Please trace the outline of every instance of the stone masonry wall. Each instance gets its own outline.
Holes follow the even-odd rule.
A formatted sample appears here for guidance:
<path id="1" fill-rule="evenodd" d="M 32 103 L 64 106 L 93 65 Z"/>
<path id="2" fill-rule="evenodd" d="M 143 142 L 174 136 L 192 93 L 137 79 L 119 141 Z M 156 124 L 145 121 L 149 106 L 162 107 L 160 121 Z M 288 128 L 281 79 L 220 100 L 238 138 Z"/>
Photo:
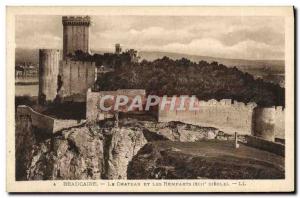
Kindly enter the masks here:
<path id="1" fill-rule="evenodd" d="M 284 139 L 285 137 L 285 120 L 283 107 L 279 106 L 277 107 L 259 108 L 255 108 L 254 114 L 253 135 L 264 138 L 265 139 L 270 141 L 274 141 L 276 137 L 277 138 Z"/>
<path id="2" fill-rule="evenodd" d="M 89 53 L 89 35 L 90 17 L 86 16 L 74 16 L 66 17 L 66 16 L 62 18 L 63 28 L 63 55 L 64 59 L 68 56 L 66 55 L 72 54 L 78 50 L 81 50 L 82 52 Z"/>
<path id="3" fill-rule="evenodd" d="M 60 50 L 54 49 L 40 49 L 39 52 L 39 99 L 43 101 L 42 97 L 46 97 L 43 99 L 47 101 L 52 101 L 55 99 L 57 92 L 57 81 L 59 70 L 60 54 Z"/>
<path id="4" fill-rule="evenodd" d="M 168 105 L 164 110 L 160 110 L 160 106 L 158 113 L 158 121 L 162 122 L 175 121 L 179 121 L 192 124 L 210 127 L 215 127 L 227 133 L 232 133 L 237 132 L 244 135 L 254 135 L 262 137 L 271 141 L 273 141 L 277 138 L 284 139 L 285 129 L 284 111 L 282 106 L 265 108 L 260 108 L 254 103 L 250 103 L 246 104 L 228 99 L 224 99 L 218 102 L 217 100 L 201 101 L 195 100 L 195 106 L 200 108 L 198 111 L 170 111 Z M 179 106 L 178 97 L 175 105 L 175 109 Z M 189 106 L 189 101 L 185 105 L 185 106 Z"/>
<path id="5" fill-rule="evenodd" d="M 122 89 L 114 91 L 108 91 L 92 92 L 90 88 L 87 93 L 86 116 L 87 122 L 91 122 L 99 120 L 104 120 L 104 119 L 113 117 L 113 112 L 105 112 L 101 111 L 99 107 L 100 103 L 100 99 L 105 95 L 110 95 L 114 96 L 119 95 L 124 95 L 128 96 L 129 100 L 134 97 L 134 96 L 139 95 L 141 96 L 143 103 L 145 100 L 144 101 L 146 94 L 145 90 L 139 89 Z M 128 107 L 131 103 L 129 102 L 127 106 L 119 110 L 125 112 L 126 112 Z"/>
<path id="6" fill-rule="evenodd" d="M 77 102 L 84 102 L 86 99 L 86 93 L 88 89 L 88 88 L 92 87 L 95 81 L 95 63 L 93 62 L 73 61 L 69 60 L 65 60 L 61 62 L 60 69 L 60 74 L 62 81 L 62 86 L 60 90 L 60 92 L 62 96 L 65 100 L 69 100 Z"/>
<path id="7" fill-rule="evenodd" d="M 51 134 L 56 133 L 64 129 L 81 125 L 81 124 L 85 123 L 85 120 L 70 120 L 56 119 L 46 115 L 44 115 L 40 113 L 35 111 L 31 108 L 27 106 L 23 105 L 21 105 L 17 107 L 17 117 L 18 123 L 22 122 L 22 117 L 26 116 L 27 117 L 28 117 L 30 121 L 32 126 L 48 134 Z"/>
<path id="8" fill-rule="evenodd" d="M 275 108 L 275 137 L 278 138 L 285 139 L 285 114 L 284 109 L 280 106 Z"/>
<path id="9" fill-rule="evenodd" d="M 35 127 L 44 131 L 46 132 L 44 133 L 51 133 L 53 132 L 54 124 L 54 118 L 41 114 L 35 111 L 31 108 L 27 106 L 23 105 L 21 105 L 17 107 L 17 119 L 20 120 L 21 120 L 22 117 L 27 116 L 31 121 L 31 125 Z"/>
<path id="10" fill-rule="evenodd" d="M 282 107 L 260 108 L 254 103 L 245 104 L 241 102 L 233 101 L 230 99 L 224 99 L 220 101 L 213 100 L 203 101 L 196 100 L 194 105 L 200 108 L 196 111 L 189 111 L 188 108 L 190 100 L 185 103 L 186 110 L 175 110 L 180 106 L 179 98 L 176 98 L 175 107 L 173 111 L 169 110 L 171 105 L 166 105 L 165 109 L 161 111 L 161 104 L 156 108 L 158 112 L 157 115 L 158 122 L 164 122 L 177 121 L 207 127 L 215 127 L 227 133 L 232 134 L 236 132 L 242 135 L 259 135 L 261 132 L 265 134 L 261 137 L 271 139 L 267 136 L 272 136 L 272 141 L 276 138 L 280 138 L 284 139 L 284 111 Z M 146 94 L 142 91 L 136 90 L 126 90 L 110 91 L 92 92 L 89 90 L 87 94 L 87 105 L 86 118 L 88 122 L 92 121 L 101 120 L 113 117 L 113 114 L 109 112 L 103 112 L 99 110 L 100 99 L 105 95 L 112 95 L 128 93 L 132 96 L 140 94 L 142 95 Z M 272 130 L 267 131 L 262 127 L 261 123 L 270 123 L 264 118 L 270 118 L 274 118 L 271 124 Z M 257 112 L 266 112 L 258 115 Z M 168 98 L 169 102 L 172 98 Z"/>
<path id="11" fill-rule="evenodd" d="M 237 132 L 244 135 L 251 134 L 252 130 L 252 116 L 253 110 L 257 104 L 253 103 L 246 104 L 234 101 L 234 103 L 229 99 L 224 99 L 219 102 L 215 100 L 203 101 L 195 101 L 196 106 L 200 109 L 196 111 L 189 111 L 188 109 L 183 111 L 169 111 L 168 108 L 161 111 L 159 106 L 159 112 L 158 121 L 162 122 L 175 121 L 179 121 L 187 123 L 192 124 L 209 127 L 214 127 L 218 128 L 223 131 L 230 134 Z"/>

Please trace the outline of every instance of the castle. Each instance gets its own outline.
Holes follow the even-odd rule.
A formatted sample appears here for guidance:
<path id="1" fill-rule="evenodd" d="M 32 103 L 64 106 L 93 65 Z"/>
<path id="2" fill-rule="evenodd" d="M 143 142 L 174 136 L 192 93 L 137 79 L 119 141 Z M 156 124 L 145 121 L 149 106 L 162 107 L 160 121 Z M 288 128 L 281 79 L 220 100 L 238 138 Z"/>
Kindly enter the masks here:
<path id="1" fill-rule="evenodd" d="M 90 53 L 89 36 L 89 29 L 91 24 L 91 20 L 89 16 L 62 16 L 63 32 L 63 53 L 58 49 L 39 49 L 39 103 L 53 102 L 57 97 L 63 101 L 82 102 L 86 102 L 86 122 L 93 122 L 109 118 L 113 116 L 103 112 L 98 107 L 99 99 L 104 95 L 108 93 L 113 95 L 121 93 L 130 96 L 135 94 L 146 95 L 145 90 L 121 90 L 106 92 L 100 91 L 92 91 L 93 84 L 97 78 L 97 68 L 94 62 L 72 60 L 69 56 L 80 50 L 85 53 Z M 228 133 L 232 133 L 237 132 L 244 135 L 255 135 L 273 142 L 277 138 L 284 139 L 285 122 L 284 111 L 282 107 L 260 108 L 254 103 L 246 104 L 228 100 L 223 100 L 219 101 L 213 100 L 208 101 L 198 101 L 202 109 L 197 112 L 191 112 L 163 111 L 157 110 L 154 114 L 159 122 L 178 121 L 203 126 L 216 127 Z M 120 54 L 122 50 L 120 44 L 115 44 L 116 54 Z M 133 50 L 128 50 L 132 57 L 137 57 L 137 53 Z M 52 128 L 55 128 L 57 122 L 51 121 Z M 136 58 L 131 61 L 135 62 Z"/>
<path id="2" fill-rule="evenodd" d="M 78 61 L 71 60 L 69 56 L 73 54 L 77 51 L 80 51 L 86 53 L 90 53 L 89 36 L 89 29 L 91 24 L 91 20 L 89 16 L 69 16 L 62 17 L 63 31 L 63 52 L 61 56 L 61 50 L 57 49 L 39 49 L 39 92 L 38 96 L 40 105 L 48 101 L 52 102 L 58 95 L 62 99 L 68 101 L 85 101 L 85 97 L 87 89 L 92 86 L 95 80 L 95 72 L 96 68 L 94 62 Z"/>
<path id="3" fill-rule="evenodd" d="M 83 60 L 74 60 L 73 57 L 78 51 L 84 54 L 90 54 L 90 44 L 89 40 L 90 32 L 91 18 L 88 16 L 62 16 L 63 34 L 63 50 L 55 49 L 39 49 L 39 91 L 38 96 L 40 105 L 48 102 L 52 102 L 57 98 L 64 101 L 81 102 L 86 102 L 86 93 L 88 88 L 92 87 L 99 73 L 105 73 L 114 69 L 110 68 L 106 68 L 103 65 L 97 68 L 95 62 Z M 131 62 L 137 62 L 139 57 L 137 51 L 133 49 L 130 49 L 125 52 L 129 55 Z M 122 48 L 120 44 L 115 44 L 115 54 L 120 55 L 122 51 Z M 106 53 L 103 55 L 108 56 L 113 55 L 110 53 Z"/>

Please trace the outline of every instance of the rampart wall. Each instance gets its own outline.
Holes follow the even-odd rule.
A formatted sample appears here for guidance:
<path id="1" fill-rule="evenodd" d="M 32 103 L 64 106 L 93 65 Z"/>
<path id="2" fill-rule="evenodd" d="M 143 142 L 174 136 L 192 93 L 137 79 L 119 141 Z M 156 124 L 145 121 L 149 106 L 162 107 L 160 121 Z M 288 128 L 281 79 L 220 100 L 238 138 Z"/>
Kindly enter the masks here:
<path id="1" fill-rule="evenodd" d="M 35 111 L 31 108 L 27 106 L 23 105 L 21 105 L 17 107 L 17 119 L 19 119 L 24 116 L 26 116 L 30 118 L 32 125 L 33 126 L 39 129 L 41 129 L 47 133 L 52 133 L 53 131 L 54 121 L 55 119 L 51 117 L 44 115 Z"/>
<path id="2" fill-rule="evenodd" d="M 154 115 L 157 115 L 157 121 L 162 122 L 177 121 L 207 127 L 215 127 L 229 134 L 236 132 L 242 135 L 253 135 L 272 141 L 278 138 L 284 139 L 284 132 L 285 128 L 284 123 L 284 111 L 282 107 L 260 108 L 254 103 L 250 103 L 246 104 L 241 102 L 233 101 L 230 99 L 224 99 L 220 101 L 215 100 L 203 101 L 195 100 L 193 105 L 199 109 L 192 111 L 188 109 L 191 101 L 187 100 L 184 105 L 184 110 L 177 110 L 180 106 L 180 98 L 176 98 L 174 108 L 174 110 L 170 110 L 170 104 L 165 105 L 165 107 L 161 109 L 161 103 L 155 108 L 157 113 L 154 112 Z M 87 94 L 87 108 L 86 115 L 87 121 L 95 121 L 113 117 L 113 112 L 102 112 L 99 107 L 101 98 L 105 95 L 110 95 L 114 96 L 119 95 L 125 95 L 133 97 L 136 95 L 140 95 L 145 99 L 145 90 L 126 90 L 108 91 L 92 92 L 89 90 Z M 128 110 L 125 108 L 118 110 L 125 113 Z M 170 97 L 167 101 L 171 101 Z"/>
<path id="3" fill-rule="evenodd" d="M 224 99 L 219 102 L 215 100 L 203 101 L 195 101 L 195 105 L 199 108 L 197 111 L 190 111 L 189 109 L 178 111 L 177 110 L 171 111 L 167 109 L 161 110 L 161 106 L 159 109 L 158 121 L 162 122 L 175 121 L 179 121 L 191 124 L 199 125 L 209 127 L 215 127 L 227 133 L 231 134 L 235 132 L 246 135 L 247 134 L 251 134 L 252 128 L 252 116 L 253 110 L 257 104 L 253 103 L 246 104 L 234 101 L 233 104 L 230 99 Z"/>
<path id="4" fill-rule="evenodd" d="M 61 61 L 60 70 L 60 74 L 62 82 L 62 86 L 60 90 L 60 92 L 64 100 L 69 100 L 77 102 L 82 102 L 86 101 L 86 95 L 88 88 L 92 87 L 95 81 L 95 62 L 87 62 L 79 61 L 63 60 L 65 61 Z"/>
<path id="5" fill-rule="evenodd" d="M 21 105 L 17 107 L 17 119 L 22 120 L 21 118 L 25 116 L 28 117 L 31 122 L 32 126 L 37 127 L 35 128 L 39 129 L 48 134 L 51 134 L 56 133 L 64 129 L 77 126 L 82 124 L 86 121 L 84 120 L 68 120 L 56 119 L 52 117 L 45 115 L 35 111 L 31 108 L 25 105 Z"/>
<path id="6" fill-rule="evenodd" d="M 195 105 L 199 109 L 196 111 L 184 110 L 178 111 L 179 102 L 175 102 L 175 111 L 170 111 L 168 106 L 161 111 L 161 103 L 158 109 L 158 121 L 162 122 L 175 121 L 179 121 L 191 124 L 210 127 L 215 127 L 229 134 L 236 132 L 243 135 L 254 135 L 273 141 L 277 138 L 281 138 L 284 139 L 284 134 L 285 128 L 284 123 L 284 111 L 282 107 L 260 108 L 254 103 L 245 104 L 241 102 L 233 101 L 230 99 L 224 99 L 220 101 L 213 100 L 205 101 L 195 101 Z M 184 106 L 189 106 L 188 102 Z"/>
<path id="7" fill-rule="evenodd" d="M 107 112 L 101 111 L 100 106 L 100 101 L 103 96 L 108 95 L 115 96 L 120 95 L 124 95 L 128 97 L 129 99 L 128 105 L 123 107 L 119 109 L 119 111 L 126 112 L 128 111 L 128 108 L 131 103 L 130 100 L 134 97 L 140 94 L 143 104 L 145 101 L 146 94 L 145 90 L 139 89 L 122 89 L 114 91 L 108 91 L 92 92 L 90 88 L 87 93 L 86 114 L 86 118 L 88 122 L 91 122 L 100 120 L 104 120 L 104 119 L 113 117 L 113 111 Z M 109 105 L 113 105 L 115 101 L 114 100 L 110 101 L 108 99 Z M 133 109 L 133 111 L 138 111 L 137 109 Z"/>

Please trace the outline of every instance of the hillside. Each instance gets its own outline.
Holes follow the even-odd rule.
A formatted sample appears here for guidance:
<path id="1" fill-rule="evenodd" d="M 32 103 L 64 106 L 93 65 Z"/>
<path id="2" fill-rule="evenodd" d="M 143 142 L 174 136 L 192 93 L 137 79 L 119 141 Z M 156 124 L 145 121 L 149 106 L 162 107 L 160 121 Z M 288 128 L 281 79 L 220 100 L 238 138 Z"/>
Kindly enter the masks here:
<path id="1" fill-rule="evenodd" d="M 285 69 L 284 68 L 284 60 L 256 60 L 236 59 L 231 59 L 216 57 L 205 56 L 193 55 L 177 53 L 166 52 L 150 51 L 140 51 L 139 54 L 141 57 L 141 59 L 146 59 L 144 60 L 152 61 L 163 57 L 166 56 L 170 58 L 175 60 L 177 59 L 186 58 L 194 62 L 198 62 L 202 60 L 204 61 L 211 62 L 216 61 L 229 67 L 238 66 L 247 67 L 251 66 L 252 67 L 261 67 L 268 66 L 273 67 L 279 70 Z"/>
<path id="2" fill-rule="evenodd" d="M 186 58 L 194 62 L 198 62 L 202 60 L 207 62 L 211 62 L 215 61 L 219 63 L 223 64 L 229 67 L 235 66 L 239 68 L 241 67 L 246 68 L 255 68 L 270 67 L 279 72 L 284 72 L 284 60 L 256 60 L 234 59 L 230 59 L 215 57 L 192 55 L 178 53 L 164 52 L 144 51 L 140 51 L 139 54 L 141 60 L 144 59 L 148 61 L 151 61 L 162 58 L 165 56 L 175 60 L 177 59 Z M 16 62 L 22 62 L 26 61 L 27 62 L 38 63 L 38 49 L 28 49 L 16 48 L 15 54 Z M 103 51 L 95 51 L 95 53 L 102 54 L 105 52 Z"/>
<path id="3" fill-rule="evenodd" d="M 252 75 L 245 73 L 234 67 L 230 68 L 222 64 L 215 62 L 210 63 L 203 61 L 196 63 L 184 58 L 179 60 L 173 60 L 167 57 L 151 61 L 143 61 L 139 63 L 124 64 L 117 67 L 115 72 L 105 74 L 98 79 L 95 88 L 101 90 L 130 89 L 146 89 L 147 93 L 161 96 L 166 95 L 172 96 L 175 95 L 196 95 L 200 100 L 217 99 L 224 99 L 228 98 L 247 103 L 254 102 L 262 106 L 270 106 L 277 105 L 284 106 L 284 88 L 272 83 L 265 82 L 261 79 L 255 79 Z"/>
<path id="4" fill-rule="evenodd" d="M 128 165 L 128 179 L 280 179 L 284 178 L 284 159 L 274 154 L 263 151 L 241 144 L 239 149 L 236 149 L 232 146 L 234 142 L 226 141 L 221 141 L 212 140 L 208 141 L 186 142 L 159 141 L 149 143 L 139 150 L 139 151 Z"/>
<path id="5" fill-rule="evenodd" d="M 141 58 L 146 60 L 151 61 L 161 58 L 165 56 L 175 60 L 177 59 L 186 58 L 194 62 L 198 62 L 202 60 L 210 63 L 215 61 L 228 67 L 236 67 L 240 70 L 248 73 L 252 75 L 256 78 L 261 78 L 268 82 L 270 82 L 278 84 L 282 87 L 284 87 L 284 82 L 285 64 L 284 60 L 257 60 L 235 59 L 229 59 L 217 57 L 202 56 L 196 55 L 192 55 L 177 53 L 164 52 L 144 51 L 140 51 L 139 54 Z"/>

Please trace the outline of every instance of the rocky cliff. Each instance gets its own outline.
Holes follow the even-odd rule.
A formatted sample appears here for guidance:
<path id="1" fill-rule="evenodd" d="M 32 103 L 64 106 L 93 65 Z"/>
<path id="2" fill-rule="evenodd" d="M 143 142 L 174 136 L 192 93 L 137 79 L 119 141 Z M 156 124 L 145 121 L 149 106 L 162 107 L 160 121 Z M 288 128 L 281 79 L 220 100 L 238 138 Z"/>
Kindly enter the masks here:
<path id="1" fill-rule="evenodd" d="M 73 179 L 104 179 L 171 178 L 191 178 L 193 177 L 185 174 L 163 174 L 159 172 L 161 166 L 164 171 L 170 167 L 171 172 L 179 167 L 172 162 L 191 168 L 185 164 L 192 160 L 194 163 L 198 163 L 187 153 L 178 154 L 172 152 L 180 152 L 181 150 L 172 146 L 168 149 L 158 148 L 158 145 L 172 144 L 176 145 L 182 142 L 190 143 L 205 142 L 212 140 L 219 142 L 230 142 L 232 137 L 214 128 L 206 127 L 201 127 L 177 122 L 159 123 L 147 121 L 139 121 L 131 119 L 126 119 L 122 120 L 116 125 L 114 121 L 108 120 L 95 124 L 87 124 L 63 130 L 52 136 L 43 135 L 43 131 L 38 130 L 32 127 L 29 117 L 17 120 L 16 133 L 16 167 L 17 169 L 16 180 L 40 180 Z M 268 175 L 282 177 L 282 170 L 274 167 Z M 271 165 L 267 163 L 259 163 L 259 167 L 265 167 L 262 172 Z M 199 160 L 199 165 L 207 162 Z M 155 145 L 158 141 L 165 143 Z M 196 153 L 201 154 L 201 151 L 195 150 Z M 155 167 L 159 169 L 152 169 L 148 167 Z M 265 175 L 260 173 L 259 178 Z M 194 167 L 198 170 L 200 165 Z M 225 172 L 223 175 L 231 176 Z M 159 162 L 164 162 L 163 166 Z M 207 166 L 214 164 L 208 163 Z M 185 156 L 179 158 L 176 156 Z M 171 160 L 170 153 L 173 157 Z M 165 155 L 166 151 L 169 155 Z"/>

